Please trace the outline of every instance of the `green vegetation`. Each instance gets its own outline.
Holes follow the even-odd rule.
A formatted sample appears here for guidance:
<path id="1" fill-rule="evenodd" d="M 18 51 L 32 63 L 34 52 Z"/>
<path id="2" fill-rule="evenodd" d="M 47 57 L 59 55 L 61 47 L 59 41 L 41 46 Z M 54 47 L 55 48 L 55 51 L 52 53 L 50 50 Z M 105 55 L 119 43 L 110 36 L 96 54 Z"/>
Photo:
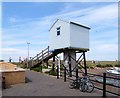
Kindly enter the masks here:
<path id="1" fill-rule="evenodd" d="M 116 64 L 115 67 L 120 67 L 120 64 Z"/>
<path id="2" fill-rule="evenodd" d="M 98 61 L 94 63 L 91 62 L 93 61 L 87 61 L 87 64 L 88 68 L 101 67 L 101 68 L 108 67 L 120 67 L 120 63 L 119 65 L 117 61 Z"/>
<path id="3" fill-rule="evenodd" d="M 39 66 L 31 68 L 31 70 L 33 70 L 38 72 L 42 72 L 42 69 L 48 69 L 47 66 L 43 66 L 39 65 Z M 44 73 L 55 76 L 57 75 L 57 72 L 56 71 L 52 71 L 52 68 L 51 70 Z"/>
<path id="4" fill-rule="evenodd" d="M 104 68 L 107 67 L 120 67 L 120 63 L 119 65 L 118 61 L 97 61 L 93 62 L 91 61 L 87 61 L 86 64 L 87 64 L 87 68 L 94 69 L 96 67 Z M 40 65 L 32 68 L 30 69 L 38 72 L 42 72 L 42 69 L 49 69 L 47 68 L 49 67 Z M 22 68 L 26 68 L 26 64 L 25 63 L 11 62 L 16 65 L 17 65 L 17 66 Z M 51 70 L 44 73 L 55 76 L 57 75 L 57 72 L 56 71 L 52 71 L 52 68 Z M 60 67 L 62 71 L 64 68 L 64 67 L 61 63 Z M 82 66 L 79 65 L 78 68 L 81 69 L 82 69 Z M 52 67 L 52 61 L 48 62 L 50 63 L 49 66 L 51 64 Z M 63 61 L 62 60 L 62 62 L 63 62 Z"/>
<path id="5" fill-rule="evenodd" d="M 45 72 L 45 73 L 50 75 L 57 76 L 57 72 L 52 70 L 52 69 L 49 71 Z"/>
<path id="6" fill-rule="evenodd" d="M 10 63 L 17 65 L 17 67 L 26 68 L 27 66 L 25 63 L 13 62 Z"/>
<path id="7" fill-rule="evenodd" d="M 49 75 L 57 76 L 57 72 L 55 71 L 50 70 L 49 73 Z"/>
<path id="8" fill-rule="evenodd" d="M 42 66 L 37 66 L 39 67 L 33 67 L 30 69 L 38 72 L 42 72 Z"/>
<path id="9" fill-rule="evenodd" d="M 42 66 L 43 69 L 48 69 L 48 67 L 46 66 Z"/>
<path id="10" fill-rule="evenodd" d="M 60 69 L 64 69 L 64 66 L 62 65 L 60 65 Z"/>

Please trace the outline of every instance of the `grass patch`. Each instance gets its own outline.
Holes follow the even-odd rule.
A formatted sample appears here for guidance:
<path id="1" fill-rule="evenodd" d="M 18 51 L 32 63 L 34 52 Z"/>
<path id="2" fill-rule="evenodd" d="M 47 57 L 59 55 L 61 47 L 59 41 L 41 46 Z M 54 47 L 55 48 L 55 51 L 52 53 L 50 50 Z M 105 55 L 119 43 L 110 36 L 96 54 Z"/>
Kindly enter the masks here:
<path id="1" fill-rule="evenodd" d="M 120 67 L 120 63 L 119 65 L 117 61 L 97 61 L 94 63 L 91 62 L 93 61 L 87 61 L 87 64 L 88 68 L 101 67 L 101 68 L 110 67 Z"/>
<path id="2" fill-rule="evenodd" d="M 52 69 L 49 71 L 45 72 L 45 73 L 50 75 L 57 76 L 57 72 L 52 70 Z"/>
<path id="3" fill-rule="evenodd" d="M 25 63 L 14 62 L 10 62 L 13 64 L 17 65 L 17 67 L 24 68 L 24 69 L 28 67 L 27 66 Z"/>
<path id="4" fill-rule="evenodd" d="M 113 65 L 116 67 L 120 67 L 120 64 L 115 64 L 117 65 Z"/>
<path id="5" fill-rule="evenodd" d="M 40 67 L 33 67 L 30 69 L 38 72 L 42 72 L 42 66 L 38 66 Z"/>
<path id="6" fill-rule="evenodd" d="M 49 73 L 49 75 L 57 76 L 57 72 L 52 70 L 50 70 Z"/>
<path id="7" fill-rule="evenodd" d="M 42 66 L 43 69 L 48 69 L 48 67 L 46 66 Z"/>

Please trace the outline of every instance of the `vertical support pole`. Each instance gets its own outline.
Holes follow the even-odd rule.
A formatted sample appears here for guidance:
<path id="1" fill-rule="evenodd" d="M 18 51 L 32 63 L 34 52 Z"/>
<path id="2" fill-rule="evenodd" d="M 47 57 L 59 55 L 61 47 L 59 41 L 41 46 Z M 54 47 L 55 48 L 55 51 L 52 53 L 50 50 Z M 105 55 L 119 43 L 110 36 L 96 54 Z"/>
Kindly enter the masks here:
<path id="1" fill-rule="evenodd" d="M 32 61 L 30 59 L 29 64 L 29 69 L 30 69 L 32 65 Z"/>
<path id="2" fill-rule="evenodd" d="M 27 42 L 28 48 L 28 52 L 27 63 L 27 69 L 29 69 L 29 44 L 31 43 Z"/>
<path id="3" fill-rule="evenodd" d="M 85 75 L 87 75 L 87 70 L 86 61 L 85 54 L 85 50 L 83 53 L 84 65 Z"/>
<path id="4" fill-rule="evenodd" d="M 58 66 L 59 78 L 60 76 L 60 56 L 58 62 Z"/>
<path id="5" fill-rule="evenodd" d="M 69 54 L 68 54 L 69 66 L 69 76 L 72 77 L 72 73 L 71 66 L 71 58 Z"/>
<path id="6" fill-rule="evenodd" d="M 57 79 L 59 79 L 59 69 L 57 64 Z"/>
<path id="7" fill-rule="evenodd" d="M 78 81 L 78 66 L 76 64 L 76 81 Z"/>
<path id="8" fill-rule="evenodd" d="M 64 82 L 66 82 L 66 67 L 64 67 Z"/>
<path id="9" fill-rule="evenodd" d="M 105 98 L 106 96 L 106 73 L 103 73 L 103 97 Z"/>
<path id="10" fill-rule="evenodd" d="M 55 69 L 55 54 L 53 57 L 53 62 L 52 71 L 56 70 Z"/>
<path id="11" fill-rule="evenodd" d="M 46 64 L 47 62 L 47 69 L 49 65 L 48 60 L 47 59 Z"/>
<path id="12" fill-rule="evenodd" d="M 32 62 L 31 67 L 33 67 L 33 58 L 31 61 L 31 64 Z"/>

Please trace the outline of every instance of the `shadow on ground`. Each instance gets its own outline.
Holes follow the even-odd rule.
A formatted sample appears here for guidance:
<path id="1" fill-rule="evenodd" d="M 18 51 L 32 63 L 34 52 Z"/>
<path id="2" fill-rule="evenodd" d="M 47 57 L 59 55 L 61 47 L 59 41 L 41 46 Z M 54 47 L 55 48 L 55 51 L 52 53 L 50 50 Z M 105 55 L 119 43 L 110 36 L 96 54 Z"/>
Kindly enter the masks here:
<path id="1" fill-rule="evenodd" d="M 30 78 L 25 77 L 25 83 L 28 83 L 33 81 L 29 79 Z"/>

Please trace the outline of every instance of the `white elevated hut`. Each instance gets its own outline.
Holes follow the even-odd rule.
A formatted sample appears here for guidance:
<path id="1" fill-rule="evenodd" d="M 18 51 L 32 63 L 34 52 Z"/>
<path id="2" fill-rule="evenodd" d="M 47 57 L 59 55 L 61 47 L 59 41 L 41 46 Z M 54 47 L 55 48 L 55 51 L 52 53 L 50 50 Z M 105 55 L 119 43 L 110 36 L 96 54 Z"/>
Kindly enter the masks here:
<path id="1" fill-rule="evenodd" d="M 79 50 L 79 52 L 83 52 L 84 63 L 85 67 L 84 66 L 85 70 L 85 73 L 87 73 L 86 68 L 85 51 L 86 53 L 89 49 L 89 32 L 90 28 L 86 26 L 70 21 L 69 22 L 67 21 L 62 20 L 58 19 L 57 19 L 53 25 L 51 27 L 49 31 L 50 31 L 50 50 L 53 51 L 59 51 L 59 50 L 63 52 L 64 52 L 64 59 L 67 58 L 66 60 L 70 63 L 68 63 L 69 65 L 69 70 L 71 73 L 71 69 L 72 70 L 75 65 L 76 67 L 76 54 Z M 75 59 L 74 60 L 72 59 L 71 58 L 71 57 Z"/>
<path id="2" fill-rule="evenodd" d="M 57 19 L 50 29 L 49 32 L 50 30 L 50 49 L 53 50 L 60 49 L 69 48 L 73 49 L 71 48 L 76 49 L 89 50 L 89 32 L 90 28 L 86 26 L 81 25 L 77 23 L 69 21 L 69 22 L 58 19 Z"/>

